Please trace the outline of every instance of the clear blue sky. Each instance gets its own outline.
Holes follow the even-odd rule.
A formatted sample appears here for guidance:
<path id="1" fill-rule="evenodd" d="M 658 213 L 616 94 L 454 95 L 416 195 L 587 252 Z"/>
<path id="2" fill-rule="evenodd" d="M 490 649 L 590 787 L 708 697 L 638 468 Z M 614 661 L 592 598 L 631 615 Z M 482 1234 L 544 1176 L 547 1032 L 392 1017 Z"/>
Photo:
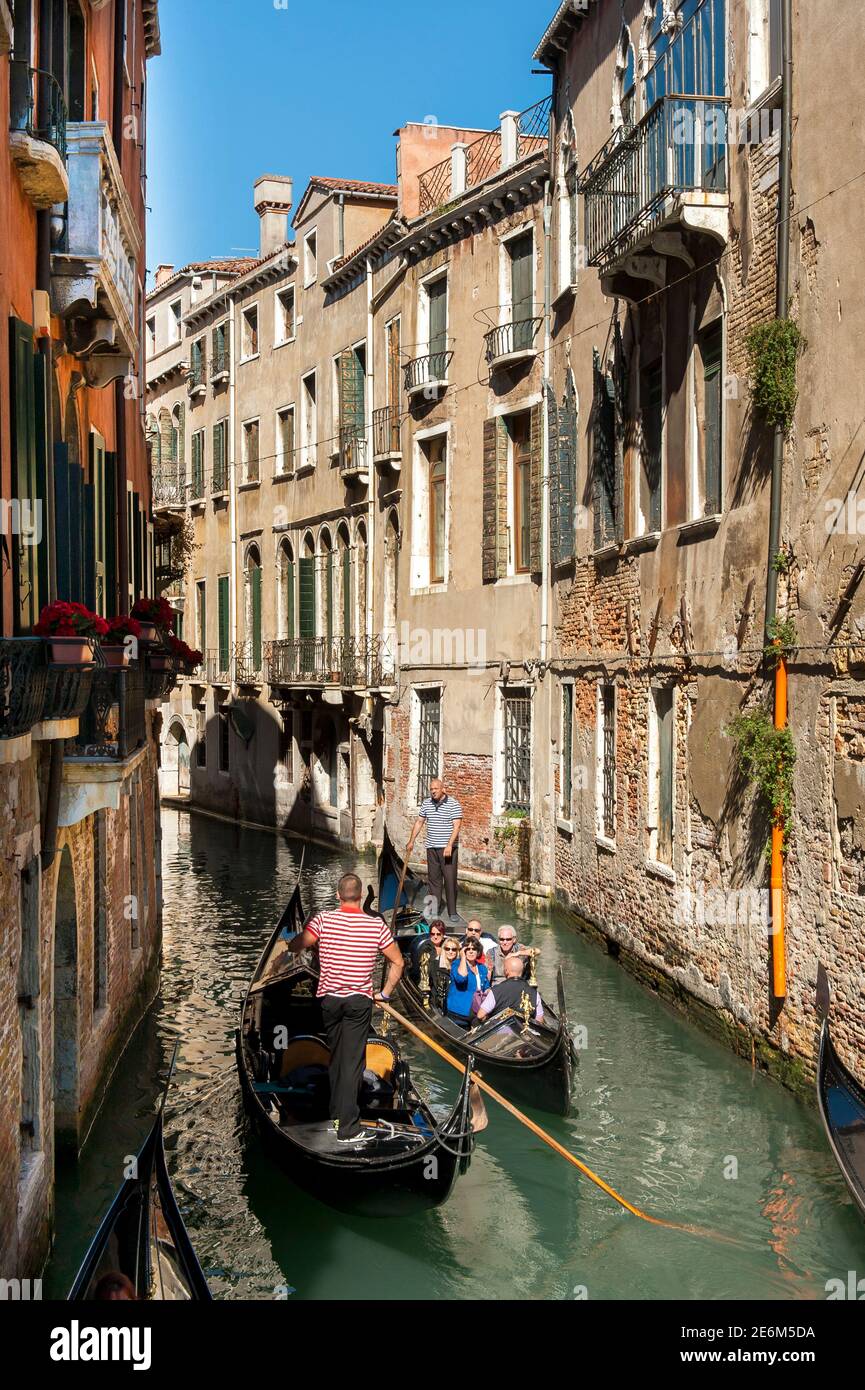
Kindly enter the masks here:
<path id="1" fill-rule="evenodd" d="M 531 75 L 533 51 L 557 7 L 557 0 L 346 0 L 160 0 L 162 55 L 149 63 L 148 268 L 256 250 L 259 226 L 252 207 L 252 184 L 262 172 L 292 175 L 295 209 L 311 174 L 395 182 L 395 129 L 407 121 L 434 117 L 443 123 L 485 128 L 495 124 L 502 109 L 524 109 L 550 92 L 550 78 Z"/>

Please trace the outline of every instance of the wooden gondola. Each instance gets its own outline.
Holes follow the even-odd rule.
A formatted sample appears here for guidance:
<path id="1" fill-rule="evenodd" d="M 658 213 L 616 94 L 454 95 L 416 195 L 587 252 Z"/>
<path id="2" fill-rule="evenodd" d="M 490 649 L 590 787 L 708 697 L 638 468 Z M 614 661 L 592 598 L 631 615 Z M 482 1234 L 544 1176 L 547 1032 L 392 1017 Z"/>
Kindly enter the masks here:
<path id="1" fill-rule="evenodd" d="M 828 977 L 821 963 L 818 967 L 816 1008 L 822 1022 L 820 1038 L 817 1084 L 819 1108 L 831 1147 L 853 1198 L 861 1214 L 865 1217 L 865 1089 L 840 1059 L 832 1041 L 829 1024 L 830 990 Z"/>
<path id="2" fill-rule="evenodd" d="M 427 1033 L 460 1058 L 474 1057 L 481 1076 L 506 1094 L 553 1113 L 567 1115 L 570 1109 L 573 1068 L 577 1059 L 569 1031 L 562 973 L 557 973 L 557 1008 L 543 1000 L 544 1021 L 541 1025 L 512 1011 L 503 1012 L 466 1030 L 446 1017 L 443 998 L 437 996 L 430 946 L 421 909 L 425 886 L 409 869 L 395 922 L 395 935 L 407 963 L 397 994 L 408 1012 L 422 1022 Z M 375 910 L 391 925 L 402 866 L 386 831 L 379 863 L 378 897 Z M 374 893 L 371 888 L 367 896 L 367 910 L 373 910 Z M 449 934 L 460 936 L 460 929 L 448 927 Z"/>
<path id="3" fill-rule="evenodd" d="M 471 1094 L 468 1061 L 456 1105 L 446 1120 L 439 1125 L 411 1081 L 409 1069 L 393 1037 L 370 1035 L 361 1101 L 361 1123 L 373 1130 L 373 1138 L 359 1149 L 339 1147 L 330 1121 L 328 1057 L 320 1006 L 316 998 L 318 975 L 315 966 L 288 951 L 288 941 L 306 922 L 298 887 L 293 896 L 263 953 L 244 1002 L 236 1038 L 237 1061 L 246 1107 L 270 1150 L 299 1185 L 333 1207 L 364 1214 L 385 1215 L 437 1205 L 447 1198 L 458 1175 L 468 1169 L 474 1142 L 471 1120 Z"/>
<path id="4" fill-rule="evenodd" d="M 156 1120 L 136 1159 L 135 1175 L 125 1180 L 101 1224 L 79 1270 L 68 1297 L 69 1301 L 94 1301 L 100 1281 L 108 1274 L 122 1274 L 132 1283 L 138 1300 L 179 1301 L 212 1301 L 212 1296 L 177 1206 L 166 1165 L 163 1137 L 163 1116 L 167 1083 Z M 175 1065 L 173 1058 L 168 1081 Z"/>

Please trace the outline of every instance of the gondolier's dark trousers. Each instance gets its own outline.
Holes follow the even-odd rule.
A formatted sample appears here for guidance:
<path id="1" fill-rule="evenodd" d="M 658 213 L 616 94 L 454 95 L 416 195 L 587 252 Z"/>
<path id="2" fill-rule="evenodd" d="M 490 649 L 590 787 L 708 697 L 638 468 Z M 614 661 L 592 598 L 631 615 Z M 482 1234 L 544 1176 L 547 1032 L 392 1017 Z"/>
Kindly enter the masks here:
<path id="1" fill-rule="evenodd" d="M 429 892 L 436 902 L 436 912 L 441 912 L 443 889 L 449 915 L 455 918 L 457 911 L 458 881 L 458 846 L 455 846 L 449 860 L 445 859 L 443 849 L 427 849 L 428 879 Z"/>
<path id="2" fill-rule="evenodd" d="M 350 1138 L 361 1132 L 359 1098 L 365 1064 L 366 1046 L 370 1030 L 373 1002 L 365 996 L 356 994 L 345 997 L 326 995 L 321 1000 L 323 1019 L 331 1056 L 329 1072 L 330 1084 L 330 1116 L 338 1123 L 338 1138 Z"/>

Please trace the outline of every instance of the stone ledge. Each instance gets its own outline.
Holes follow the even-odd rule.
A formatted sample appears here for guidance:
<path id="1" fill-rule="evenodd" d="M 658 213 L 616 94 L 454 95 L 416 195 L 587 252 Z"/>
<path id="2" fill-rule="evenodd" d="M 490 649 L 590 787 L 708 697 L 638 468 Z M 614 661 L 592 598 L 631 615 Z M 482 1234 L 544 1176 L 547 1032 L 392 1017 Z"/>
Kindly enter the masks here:
<path id="1" fill-rule="evenodd" d="M 31 737 L 34 742 L 64 740 L 77 738 L 79 731 L 79 718 L 60 720 L 46 720 L 36 725 L 31 732 Z"/>
<path id="2" fill-rule="evenodd" d="M 145 745 L 125 760 L 76 758 L 72 757 L 64 759 L 58 827 L 68 827 L 77 824 L 99 810 L 118 810 L 123 783 L 146 759 L 149 745 Z"/>
<path id="3" fill-rule="evenodd" d="M 0 739 L 0 765 L 9 765 L 28 760 L 31 755 L 32 748 L 31 743 L 31 733 L 27 733 L 16 737 Z"/>
<path id="4" fill-rule="evenodd" d="M 10 152 L 24 190 L 34 207 L 45 211 L 57 203 L 65 203 L 69 196 L 69 180 L 67 170 L 57 150 L 45 141 L 33 138 L 24 131 L 11 131 L 9 135 Z"/>

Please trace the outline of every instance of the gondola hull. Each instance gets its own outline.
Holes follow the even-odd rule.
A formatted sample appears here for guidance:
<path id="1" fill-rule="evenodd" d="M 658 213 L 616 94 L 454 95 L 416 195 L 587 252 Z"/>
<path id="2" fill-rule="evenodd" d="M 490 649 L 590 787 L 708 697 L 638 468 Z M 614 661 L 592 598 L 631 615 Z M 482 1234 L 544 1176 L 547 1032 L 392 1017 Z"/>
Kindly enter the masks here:
<path id="1" fill-rule="evenodd" d="M 861 1215 L 865 1216 L 865 1089 L 840 1059 L 832 1041 L 828 1017 L 830 1000 L 828 977 L 821 964 L 818 971 L 817 1010 L 822 1019 L 817 1080 L 818 1104 L 831 1148 L 853 1199 Z"/>

